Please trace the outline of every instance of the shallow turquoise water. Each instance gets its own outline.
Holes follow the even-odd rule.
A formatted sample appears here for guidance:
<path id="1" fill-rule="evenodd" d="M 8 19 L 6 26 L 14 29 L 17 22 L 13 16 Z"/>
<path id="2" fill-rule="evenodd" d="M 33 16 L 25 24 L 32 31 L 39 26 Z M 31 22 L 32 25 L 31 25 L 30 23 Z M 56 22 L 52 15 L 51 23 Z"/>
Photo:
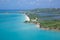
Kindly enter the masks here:
<path id="1" fill-rule="evenodd" d="M 0 40 L 60 40 L 60 32 L 56 31 L 46 30 L 44 30 L 37 28 L 35 24 L 29 23 L 24 23 L 25 19 L 25 15 L 23 14 L 0 14 Z"/>

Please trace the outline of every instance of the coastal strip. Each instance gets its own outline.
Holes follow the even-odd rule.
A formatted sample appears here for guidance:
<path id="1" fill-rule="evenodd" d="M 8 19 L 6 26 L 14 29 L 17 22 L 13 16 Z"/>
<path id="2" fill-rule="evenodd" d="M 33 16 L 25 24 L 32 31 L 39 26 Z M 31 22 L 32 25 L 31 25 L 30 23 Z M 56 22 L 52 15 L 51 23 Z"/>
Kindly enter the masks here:
<path id="1" fill-rule="evenodd" d="M 36 24 L 37 27 L 40 28 L 40 23 L 34 21 L 37 21 L 33 19 L 32 21 L 27 14 L 24 14 L 26 19 L 25 19 L 24 23 L 31 23 Z"/>
<path id="2" fill-rule="evenodd" d="M 41 23 L 36 20 L 39 18 L 32 19 L 28 16 L 30 15 L 25 14 L 26 19 L 24 23 L 32 23 L 36 24 L 37 28 L 39 28 L 45 30 L 50 30 L 59 31 L 60 29 L 60 28 L 56 28 L 50 27 L 52 28 L 48 27 L 43 27 L 45 26 L 41 25 Z M 47 23 L 47 25 L 48 25 L 48 24 Z"/>
<path id="3" fill-rule="evenodd" d="M 26 21 L 30 21 L 30 18 L 25 14 L 24 14 L 26 19 L 24 20 Z"/>

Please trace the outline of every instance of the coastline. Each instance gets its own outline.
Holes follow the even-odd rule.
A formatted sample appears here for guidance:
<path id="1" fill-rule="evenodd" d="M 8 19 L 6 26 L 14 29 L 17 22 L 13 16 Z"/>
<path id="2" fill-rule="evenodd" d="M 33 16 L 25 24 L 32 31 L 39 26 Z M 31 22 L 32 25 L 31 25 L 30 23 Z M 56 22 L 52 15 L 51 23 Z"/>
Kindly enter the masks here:
<path id="1" fill-rule="evenodd" d="M 54 28 L 44 27 L 43 28 L 39 22 L 32 22 L 28 15 L 26 13 L 25 16 L 26 18 L 25 23 L 32 23 L 36 24 L 37 28 L 39 28 L 43 30 L 49 30 L 60 31 L 60 28 Z"/>
<path id="2" fill-rule="evenodd" d="M 26 19 L 24 20 L 26 21 L 30 21 L 30 18 L 25 14 L 24 14 Z"/>

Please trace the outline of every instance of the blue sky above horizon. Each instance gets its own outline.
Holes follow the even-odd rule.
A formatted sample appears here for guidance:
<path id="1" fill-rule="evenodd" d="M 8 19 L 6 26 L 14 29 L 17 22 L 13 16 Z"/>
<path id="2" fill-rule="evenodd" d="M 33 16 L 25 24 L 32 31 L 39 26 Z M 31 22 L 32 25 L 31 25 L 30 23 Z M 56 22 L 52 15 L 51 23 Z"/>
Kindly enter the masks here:
<path id="1" fill-rule="evenodd" d="M 0 0 L 0 9 L 28 9 L 41 8 L 60 8 L 60 0 Z"/>

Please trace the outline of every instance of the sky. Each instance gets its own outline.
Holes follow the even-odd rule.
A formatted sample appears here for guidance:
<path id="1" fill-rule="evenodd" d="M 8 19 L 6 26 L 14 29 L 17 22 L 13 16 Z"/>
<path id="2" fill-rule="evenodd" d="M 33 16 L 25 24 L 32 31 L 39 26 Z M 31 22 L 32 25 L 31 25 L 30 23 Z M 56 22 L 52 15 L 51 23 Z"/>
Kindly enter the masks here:
<path id="1" fill-rule="evenodd" d="M 29 9 L 42 8 L 60 8 L 60 0 L 0 0 L 0 10 L 3 9 L 4 10 L 5 9 L 9 10 L 16 9 Z"/>

